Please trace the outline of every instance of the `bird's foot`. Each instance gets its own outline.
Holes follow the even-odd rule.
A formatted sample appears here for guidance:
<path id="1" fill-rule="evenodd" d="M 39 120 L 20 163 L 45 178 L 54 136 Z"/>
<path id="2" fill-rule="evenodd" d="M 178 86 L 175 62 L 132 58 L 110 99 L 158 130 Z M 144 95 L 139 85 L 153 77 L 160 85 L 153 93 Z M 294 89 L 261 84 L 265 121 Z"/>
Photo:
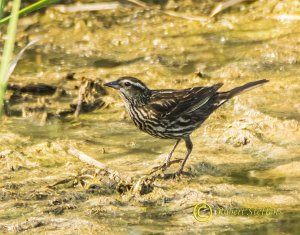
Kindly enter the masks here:
<path id="1" fill-rule="evenodd" d="M 169 162 L 165 162 L 161 165 L 157 166 L 153 168 L 152 169 L 151 173 L 149 174 L 152 174 L 160 170 L 165 171 L 168 167 L 170 164 Z"/>
<path id="2" fill-rule="evenodd" d="M 173 178 L 176 179 L 180 179 L 182 174 L 183 174 L 183 170 L 181 169 L 179 170 L 173 174 Z"/>
<path id="3" fill-rule="evenodd" d="M 153 168 L 152 169 L 151 173 L 149 174 L 152 174 L 160 170 L 164 171 L 171 165 L 175 163 L 181 162 L 184 159 L 177 159 L 170 161 L 166 160 L 162 165 L 157 166 Z"/>

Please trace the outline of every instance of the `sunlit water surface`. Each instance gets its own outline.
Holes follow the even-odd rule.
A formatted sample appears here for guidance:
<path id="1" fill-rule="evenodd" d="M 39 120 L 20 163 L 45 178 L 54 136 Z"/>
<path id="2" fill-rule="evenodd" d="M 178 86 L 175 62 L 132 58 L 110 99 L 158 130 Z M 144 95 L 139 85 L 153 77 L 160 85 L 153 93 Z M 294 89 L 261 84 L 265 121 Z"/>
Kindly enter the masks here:
<path id="1" fill-rule="evenodd" d="M 66 152 L 67 146 L 72 145 L 111 168 L 131 177 L 138 177 L 149 173 L 154 166 L 161 163 L 175 141 L 156 139 L 137 130 L 124 112 L 124 106 L 118 95 L 113 91 L 103 98 L 108 105 L 104 108 L 81 116 L 77 119 L 70 117 L 63 120 L 52 119 L 42 125 L 37 118 L 4 118 L 1 124 L 0 158 L 0 232 L 23 232 L 27 234 L 97 234 L 102 233 L 133 234 L 253 234 L 295 234 L 299 231 L 300 127 L 299 37 L 300 21 L 281 21 L 271 18 L 275 14 L 283 13 L 288 7 L 280 9 L 276 4 L 272 13 L 262 0 L 241 8 L 236 7 L 208 22 L 202 23 L 165 15 L 158 12 L 134 7 L 111 11 L 62 14 L 51 8 L 31 19 L 25 18 L 21 27 L 18 40 L 19 47 L 36 35 L 46 35 L 46 39 L 27 51 L 10 81 L 20 83 L 41 82 L 49 84 L 65 86 L 62 81 L 69 72 L 75 73 L 75 78 L 85 77 L 106 82 L 125 75 L 136 76 L 152 88 L 181 88 L 208 85 L 223 81 L 225 90 L 250 81 L 269 78 L 270 83 L 240 96 L 229 102 L 213 114 L 202 127 L 192 134 L 194 148 L 185 170 L 191 174 L 178 180 L 158 180 L 152 192 L 145 195 L 120 195 L 111 189 L 108 182 L 99 182 L 98 177 L 87 179 L 87 185 L 66 183 L 54 189 L 47 187 L 68 178 L 96 170 Z M 193 205 L 204 200 L 213 207 L 238 208 L 269 208 L 280 210 L 279 214 L 255 216 L 214 215 L 209 222 L 200 223 L 193 218 Z M 192 6 L 185 4 L 182 12 L 204 13 L 199 8 L 191 12 Z M 174 157 L 184 157 L 185 147 L 181 143 Z M 100 187 L 92 192 L 88 186 L 94 183 Z M 175 164 L 168 172 L 174 172 L 180 166 Z M 297 12 L 297 6 L 292 4 L 291 13 Z"/>

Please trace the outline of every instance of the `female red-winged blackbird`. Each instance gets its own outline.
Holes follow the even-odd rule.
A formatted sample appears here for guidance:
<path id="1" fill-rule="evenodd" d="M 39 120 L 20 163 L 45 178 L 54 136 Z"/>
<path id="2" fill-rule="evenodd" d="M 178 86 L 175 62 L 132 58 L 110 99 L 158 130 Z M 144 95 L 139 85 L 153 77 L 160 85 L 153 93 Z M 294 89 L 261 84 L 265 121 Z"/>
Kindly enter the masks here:
<path id="1" fill-rule="evenodd" d="M 216 92 L 224 84 L 220 83 L 207 87 L 196 87 L 180 90 L 162 89 L 164 90 L 151 90 L 142 82 L 136 78 L 132 77 L 122 77 L 117 80 L 104 84 L 117 90 L 125 102 L 126 108 L 136 126 L 141 130 L 155 137 L 170 139 L 175 139 L 176 142 L 165 163 L 160 168 L 164 170 L 169 166 L 171 157 L 181 139 L 185 141 L 187 152 L 179 171 L 174 174 L 178 176 L 182 173 L 184 166 L 192 150 L 193 146 L 189 135 L 196 129 L 208 118 L 210 114 L 234 96 L 268 82 L 268 80 L 260 80 L 248 83 L 242 86 L 238 87 L 226 92 Z"/>

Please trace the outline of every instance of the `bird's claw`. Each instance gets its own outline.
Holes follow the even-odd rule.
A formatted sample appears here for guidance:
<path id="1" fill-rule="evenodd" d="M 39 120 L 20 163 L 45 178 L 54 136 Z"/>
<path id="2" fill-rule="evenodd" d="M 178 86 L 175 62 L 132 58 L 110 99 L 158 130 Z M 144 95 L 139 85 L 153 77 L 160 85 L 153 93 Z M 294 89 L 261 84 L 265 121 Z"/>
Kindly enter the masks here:
<path id="1" fill-rule="evenodd" d="M 173 159 L 175 160 L 167 161 L 167 160 L 161 165 L 157 166 L 153 168 L 152 169 L 151 173 L 149 174 L 152 174 L 160 170 L 164 171 L 171 165 L 175 163 L 178 163 L 182 161 L 184 159 Z"/>
<path id="2" fill-rule="evenodd" d="M 165 162 L 161 165 L 157 166 L 153 168 L 152 169 L 151 173 L 149 174 L 152 174 L 160 170 L 164 171 L 169 167 L 170 163 L 169 162 Z"/>
<path id="3" fill-rule="evenodd" d="M 173 175 L 173 179 L 180 179 L 183 172 L 181 168 L 180 170 L 174 173 Z"/>

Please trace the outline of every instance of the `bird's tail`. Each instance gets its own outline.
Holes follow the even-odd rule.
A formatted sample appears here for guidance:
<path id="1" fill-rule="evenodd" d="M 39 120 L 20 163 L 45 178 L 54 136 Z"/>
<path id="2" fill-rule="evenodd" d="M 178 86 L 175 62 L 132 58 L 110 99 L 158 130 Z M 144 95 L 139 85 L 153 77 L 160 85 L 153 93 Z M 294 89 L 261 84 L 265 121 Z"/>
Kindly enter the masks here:
<path id="1" fill-rule="evenodd" d="M 252 82 L 250 82 L 241 86 L 234 88 L 231 90 L 226 92 L 222 92 L 218 93 L 219 106 L 221 105 L 233 97 L 244 92 L 251 90 L 262 85 L 267 82 L 269 82 L 269 80 L 263 79 L 264 80 L 259 80 Z"/>

